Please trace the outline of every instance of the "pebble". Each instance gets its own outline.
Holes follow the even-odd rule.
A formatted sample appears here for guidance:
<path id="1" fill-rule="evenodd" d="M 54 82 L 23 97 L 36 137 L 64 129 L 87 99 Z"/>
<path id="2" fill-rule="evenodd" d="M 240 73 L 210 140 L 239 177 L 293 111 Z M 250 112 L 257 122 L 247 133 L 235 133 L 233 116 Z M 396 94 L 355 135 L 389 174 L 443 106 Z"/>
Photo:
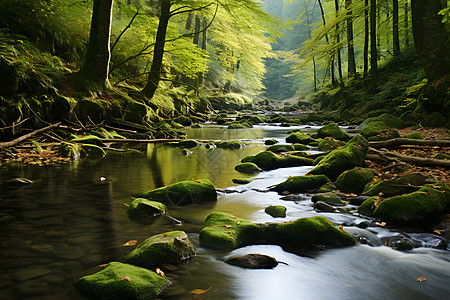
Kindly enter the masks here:
<path id="1" fill-rule="evenodd" d="M 318 202 L 314 203 L 314 208 L 319 211 L 326 212 L 334 212 L 336 210 L 335 207 L 332 206 L 322 201 L 316 201 Z"/>

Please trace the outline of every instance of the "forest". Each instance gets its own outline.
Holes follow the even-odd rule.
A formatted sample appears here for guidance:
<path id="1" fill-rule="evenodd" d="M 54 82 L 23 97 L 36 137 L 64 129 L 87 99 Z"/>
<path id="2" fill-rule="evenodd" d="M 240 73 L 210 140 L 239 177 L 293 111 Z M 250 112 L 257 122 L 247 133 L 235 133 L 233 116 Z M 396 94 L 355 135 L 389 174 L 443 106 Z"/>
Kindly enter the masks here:
<path id="1" fill-rule="evenodd" d="M 450 0 L 0 0 L 0 188 L 0 223 L 3 227 L 0 248 L 0 299 L 344 299 L 355 298 L 376 299 L 443 299 L 449 295 L 450 237 Z"/>

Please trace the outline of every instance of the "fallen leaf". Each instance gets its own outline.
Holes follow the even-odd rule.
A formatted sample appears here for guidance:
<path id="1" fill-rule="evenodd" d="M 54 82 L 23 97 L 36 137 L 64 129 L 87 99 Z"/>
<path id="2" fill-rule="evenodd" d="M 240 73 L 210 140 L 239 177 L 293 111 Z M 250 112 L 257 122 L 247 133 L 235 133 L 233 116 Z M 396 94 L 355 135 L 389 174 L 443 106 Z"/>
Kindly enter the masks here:
<path id="1" fill-rule="evenodd" d="M 199 179 L 193 181 L 200 183 L 201 183 L 201 180 L 197 180 Z"/>
<path id="2" fill-rule="evenodd" d="M 170 234 L 167 233 L 164 233 L 163 236 L 166 237 Z"/>
<path id="3" fill-rule="evenodd" d="M 98 265 L 99 268 L 103 268 L 107 266 L 109 264 L 102 264 Z"/>
<path id="4" fill-rule="evenodd" d="M 232 228 L 232 226 L 230 225 L 223 225 L 223 227 L 228 228 Z"/>
<path id="5" fill-rule="evenodd" d="M 195 295 L 194 296 L 194 298 L 199 299 L 203 297 L 204 295 L 208 293 L 208 292 L 211 288 L 211 285 L 209 288 L 205 290 L 201 289 L 195 289 L 191 291 L 191 294 Z"/>
<path id="6" fill-rule="evenodd" d="M 163 277 L 165 277 L 165 275 L 163 271 L 161 269 L 157 268 L 156 267 L 155 271 L 157 274 Z"/>
<path id="7" fill-rule="evenodd" d="M 232 216 L 234 215 L 229 215 L 230 218 L 235 219 L 238 217 Z"/>
<path id="8" fill-rule="evenodd" d="M 418 278 L 417 279 L 418 282 L 422 282 L 427 280 L 428 279 L 422 276 Z"/>
<path id="9" fill-rule="evenodd" d="M 125 246 L 133 246 L 137 244 L 137 240 L 131 240 L 129 241 L 122 245 Z"/>
<path id="10" fill-rule="evenodd" d="M 124 276 L 126 277 L 121 278 L 121 280 L 127 280 L 129 283 L 131 279 L 129 276 Z"/>
<path id="11" fill-rule="evenodd" d="M 433 229 L 435 230 L 432 232 L 439 234 L 439 235 L 443 233 L 441 232 L 446 230 L 443 230 Z"/>
<path id="12" fill-rule="evenodd" d="M 239 221 L 235 224 L 240 225 L 242 223 Z"/>
<path id="13" fill-rule="evenodd" d="M 386 226 L 386 222 L 376 222 L 377 225 L 382 227 Z"/>

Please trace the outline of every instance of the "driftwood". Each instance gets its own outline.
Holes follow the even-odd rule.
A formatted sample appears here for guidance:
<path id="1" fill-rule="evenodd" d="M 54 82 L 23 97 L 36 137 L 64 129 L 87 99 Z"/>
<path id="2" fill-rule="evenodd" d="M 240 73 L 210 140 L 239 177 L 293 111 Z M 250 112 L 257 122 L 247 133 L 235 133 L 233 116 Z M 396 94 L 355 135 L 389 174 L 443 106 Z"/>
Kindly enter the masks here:
<path id="1" fill-rule="evenodd" d="M 0 148 L 4 148 L 12 146 L 33 136 L 45 131 L 58 127 L 61 123 L 60 121 L 59 123 L 53 124 L 48 126 L 34 131 L 30 133 L 24 135 L 18 138 L 8 142 L 4 142 L 0 143 Z"/>
<path id="2" fill-rule="evenodd" d="M 404 155 L 385 150 L 377 150 L 369 146 L 369 153 L 366 158 L 377 161 L 381 161 L 385 163 L 388 162 L 399 161 L 412 164 L 419 166 L 438 167 L 450 168 L 450 160 L 446 160 L 438 159 L 417 157 Z"/>
<path id="3" fill-rule="evenodd" d="M 392 139 L 383 141 L 379 141 L 369 142 L 369 146 L 375 148 L 390 147 L 394 147 L 404 145 L 408 145 L 429 146 L 450 147 L 450 140 L 420 140 L 416 139 L 398 138 L 394 138 L 396 139 Z"/>

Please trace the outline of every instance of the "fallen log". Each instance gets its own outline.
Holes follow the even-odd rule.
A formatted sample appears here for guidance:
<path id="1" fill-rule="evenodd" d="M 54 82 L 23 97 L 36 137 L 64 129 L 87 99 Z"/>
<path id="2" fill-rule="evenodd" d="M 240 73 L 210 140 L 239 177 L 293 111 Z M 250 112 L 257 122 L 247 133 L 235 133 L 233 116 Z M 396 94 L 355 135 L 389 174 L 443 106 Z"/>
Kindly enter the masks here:
<path id="1" fill-rule="evenodd" d="M 385 150 L 379 150 L 369 147 L 369 153 L 366 158 L 368 159 L 381 160 L 385 162 L 388 161 L 392 162 L 393 161 L 399 161 L 416 165 L 416 166 L 433 167 L 439 167 L 450 168 L 450 160 L 446 160 L 429 158 L 417 157 L 404 155 Z"/>
<path id="2" fill-rule="evenodd" d="M 18 138 L 8 142 L 1 142 L 0 144 L 0 148 L 4 148 L 12 146 L 33 136 L 45 131 L 58 127 L 61 123 L 60 121 L 59 123 L 53 124 L 48 126 L 34 131 L 30 133 L 24 135 Z"/>
<path id="3" fill-rule="evenodd" d="M 429 146 L 450 147 L 450 140 L 420 140 L 416 139 L 398 138 L 393 138 L 395 139 L 391 139 L 383 141 L 375 141 L 369 142 L 369 146 L 374 148 L 391 147 L 399 146 L 404 145 L 408 145 Z"/>

